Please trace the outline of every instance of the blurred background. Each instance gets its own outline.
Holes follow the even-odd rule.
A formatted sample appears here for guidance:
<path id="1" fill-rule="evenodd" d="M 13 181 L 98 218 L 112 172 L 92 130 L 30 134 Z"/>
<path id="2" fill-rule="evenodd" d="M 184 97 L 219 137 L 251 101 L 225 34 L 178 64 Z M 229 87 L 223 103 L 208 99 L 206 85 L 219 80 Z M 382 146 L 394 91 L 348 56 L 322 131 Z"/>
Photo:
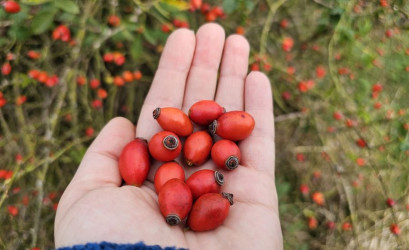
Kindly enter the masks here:
<path id="1" fill-rule="evenodd" d="M 409 2 L 405 0 L 228 0 L 221 1 L 141 0 L 80 1 L 76 0 L 20 0 L 1 2 L 0 15 L 0 249 L 45 249 L 53 247 L 53 222 L 59 198 L 73 175 L 86 149 L 107 121 L 116 116 L 124 116 L 135 123 L 157 66 L 167 36 L 176 28 L 185 27 L 195 30 L 204 22 L 217 22 L 225 28 L 227 35 L 235 33 L 244 35 L 251 44 L 250 70 L 261 70 L 269 76 L 273 88 L 276 137 L 276 181 L 280 204 L 280 215 L 286 249 L 408 249 L 409 242 Z"/>

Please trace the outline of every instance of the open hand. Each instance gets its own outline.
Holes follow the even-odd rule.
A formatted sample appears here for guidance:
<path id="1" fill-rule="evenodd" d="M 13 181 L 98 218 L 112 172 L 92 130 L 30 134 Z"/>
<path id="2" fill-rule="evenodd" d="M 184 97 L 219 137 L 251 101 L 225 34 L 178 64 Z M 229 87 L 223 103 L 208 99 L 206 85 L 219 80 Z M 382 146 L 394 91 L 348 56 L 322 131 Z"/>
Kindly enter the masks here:
<path id="1" fill-rule="evenodd" d="M 192 31 L 185 29 L 176 30 L 169 36 L 150 90 L 144 102 L 136 129 L 131 122 L 123 118 L 115 118 L 106 125 L 87 151 L 74 177 L 60 200 L 55 221 L 55 243 L 57 247 L 105 241 L 119 243 L 136 243 L 142 241 L 148 245 L 172 246 L 193 249 L 281 249 L 283 244 L 278 212 L 278 206 L 274 178 L 275 161 L 274 136 L 274 123 L 271 88 L 268 78 L 260 72 L 247 73 L 248 66 L 249 44 L 243 36 L 231 35 L 225 40 L 224 30 L 217 24 L 206 24 L 201 27 L 195 36 Z M 233 171 L 223 172 L 226 181 L 221 190 L 234 194 L 234 204 L 230 209 L 229 215 L 222 225 L 215 230 L 197 233 L 184 230 L 183 226 L 168 226 L 159 210 L 153 184 L 153 177 L 160 162 L 153 162 L 148 178 L 142 187 L 128 186 L 121 186 L 121 179 L 118 168 L 118 158 L 123 147 L 137 136 L 148 139 L 161 129 L 152 116 L 152 111 L 158 107 L 178 107 L 187 113 L 192 104 L 203 99 L 215 100 L 228 111 L 235 110 L 244 110 L 252 115 L 256 121 L 255 129 L 249 137 L 239 143 L 242 155 L 241 165 Z M 210 160 L 201 167 L 186 167 L 186 177 L 201 168 L 215 169 L 215 165 Z"/>

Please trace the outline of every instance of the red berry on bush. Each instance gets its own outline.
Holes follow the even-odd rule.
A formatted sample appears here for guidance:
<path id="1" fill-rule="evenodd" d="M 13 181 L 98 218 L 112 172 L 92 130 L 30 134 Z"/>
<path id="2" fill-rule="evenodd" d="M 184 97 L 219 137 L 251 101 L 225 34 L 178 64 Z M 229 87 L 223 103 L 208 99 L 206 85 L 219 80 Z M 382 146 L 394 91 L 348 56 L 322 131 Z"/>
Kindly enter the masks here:
<path id="1" fill-rule="evenodd" d="M 209 193 L 203 195 L 197 199 L 192 208 L 188 220 L 188 225 L 191 230 L 197 232 L 201 232 L 211 230 L 216 228 L 222 224 L 227 217 L 229 213 L 230 206 L 233 205 L 233 195 L 228 193 L 216 194 L 218 193 Z"/>
<path id="2" fill-rule="evenodd" d="M 391 234 L 392 233 L 395 235 L 399 235 L 400 233 L 400 229 L 398 225 L 396 224 L 391 224 L 390 227 Z"/>
<path id="3" fill-rule="evenodd" d="M 348 231 L 352 230 L 352 224 L 348 222 L 344 222 L 342 225 L 342 230 L 344 231 Z"/>
<path id="4" fill-rule="evenodd" d="M 282 47 L 283 51 L 287 52 L 291 51 L 292 48 L 294 44 L 294 40 L 290 37 L 285 37 L 282 42 Z"/>
<path id="5" fill-rule="evenodd" d="M 307 196 L 309 193 L 309 187 L 305 184 L 300 185 L 300 189 L 299 187 L 301 193 L 305 196 Z"/>
<path id="6" fill-rule="evenodd" d="M 312 216 L 308 218 L 308 225 L 309 229 L 313 230 L 317 228 L 318 224 L 318 222 L 316 218 Z"/>
<path id="7" fill-rule="evenodd" d="M 113 81 L 114 85 L 115 85 L 119 87 L 124 86 L 125 82 L 123 78 L 120 76 L 115 76 Z"/>
<path id="8" fill-rule="evenodd" d="M 97 79 L 92 79 L 90 82 L 90 87 L 93 89 L 95 89 L 99 87 L 100 85 L 100 81 Z"/>
<path id="9" fill-rule="evenodd" d="M 394 200 L 391 198 L 387 198 L 386 203 L 388 207 L 392 207 L 395 206 L 396 203 L 395 200 Z"/>
<path id="10" fill-rule="evenodd" d="M 141 186 L 147 177 L 150 167 L 150 159 L 148 151 L 148 146 L 146 140 L 141 138 L 137 138 L 127 144 L 123 149 L 120 155 L 118 163 L 119 169 L 120 174 L 125 183 L 129 185 Z"/>
<path id="11" fill-rule="evenodd" d="M 316 204 L 321 206 L 325 205 L 325 199 L 324 195 L 320 192 L 316 192 L 312 194 L 312 199 Z"/>
<path id="12" fill-rule="evenodd" d="M 170 225 L 176 225 L 186 218 L 192 207 L 192 194 L 189 188 L 185 182 L 179 179 L 175 178 L 166 182 L 159 191 L 158 198 L 159 207 L 162 214 L 165 218 L 167 223 Z"/>
<path id="13" fill-rule="evenodd" d="M 224 176 L 220 172 L 212 170 L 204 169 L 205 170 L 200 170 L 194 173 L 186 180 L 186 184 L 188 185 L 192 193 L 193 199 L 195 200 L 201 196 L 207 193 L 220 193 L 221 187 L 224 183 Z"/>
<path id="14" fill-rule="evenodd" d="M 20 8 L 21 10 L 19 3 L 18 3 L 14 1 L 6 1 L 2 3 L 4 10 L 8 13 L 12 14 L 20 12 Z"/>
<path id="15" fill-rule="evenodd" d="M 110 15 L 108 19 L 108 23 L 111 27 L 115 27 L 119 26 L 121 21 L 119 17 L 115 15 L 111 15 L 111 17 Z"/>
<path id="16" fill-rule="evenodd" d="M 27 56 L 31 59 L 36 60 L 40 58 L 41 57 L 41 53 L 38 52 L 33 50 L 31 50 L 27 52 Z"/>
<path id="17" fill-rule="evenodd" d="M 113 54 L 108 52 L 109 53 L 105 53 L 103 56 L 103 58 L 104 62 L 109 63 L 113 61 L 114 60 L 114 56 Z"/>
<path id="18" fill-rule="evenodd" d="M 81 86 L 86 84 L 86 78 L 83 76 L 78 76 L 76 80 L 77 84 Z"/>
<path id="19" fill-rule="evenodd" d="M 59 26 L 55 28 L 52 34 L 52 38 L 55 40 L 60 40 L 64 42 L 67 42 L 71 40 L 71 34 L 69 28 L 65 25 L 59 25 Z"/>
<path id="20" fill-rule="evenodd" d="M 151 156 L 156 160 L 165 162 L 174 160 L 180 153 L 182 149 L 182 146 L 179 137 L 175 133 L 168 131 L 162 131 L 155 134 L 150 140 L 148 145 Z"/>
<path id="21" fill-rule="evenodd" d="M 190 0 L 190 6 L 192 10 L 200 9 L 202 5 L 202 0 Z"/>
<path id="22" fill-rule="evenodd" d="M 331 221 L 328 221 L 326 225 L 329 230 L 333 230 L 335 227 L 335 222 Z"/>
<path id="23" fill-rule="evenodd" d="M 357 147 L 358 146 L 362 148 L 365 148 L 367 146 L 366 141 L 362 138 L 360 138 L 356 140 Z"/>
<path id="24" fill-rule="evenodd" d="M 341 120 L 343 117 L 342 113 L 338 112 L 334 112 L 333 114 L 333 118 L 336 120 Z"/>
<path id="25" fill-rule="evenodd" d="M 190 135 L 193 131 L 193 125 L 191 121 L 187 115 L 181 110 L 177 108 L 169 107 L 161 108 L 157 107 L 153 112 L 153 116 L 162 128 L 167 131 L 170 131 L 180 136 L 186 136 Z"/>
<path id="26" fill-rule="evenodd" d="M 11 64 L 7 62 L 3 64 L 1 70 L 2 75 L 4 75 L 5 76 L 10 74 L 12 69 L 11 65 L 9 65 Z"/>
<path id="27" fill-rule="evenodd" d="M 128 71 L 124 71 L 122 74 L 122 77 L 126 83 L 127 81 L 128 83 L 133 81 L 134 79 L 133 73 L 132 72 L 127 70 Z"/>
<path id="28" fill-rule="evenodd" d="M 141 71 L 138 70 L 134 72 L 133 75 L 135 80 L 140 80 L 142 78 L 142 74 Z"/>
<path id="29" fill-rule="evenodd" d="M 10 215 L 14 217 L 18 215 L 19 214 L 19 210 L 18 207 L 17 207 L 13 205 L 9 205 L 8 207 L 7 205 L 7 209 Z"/>

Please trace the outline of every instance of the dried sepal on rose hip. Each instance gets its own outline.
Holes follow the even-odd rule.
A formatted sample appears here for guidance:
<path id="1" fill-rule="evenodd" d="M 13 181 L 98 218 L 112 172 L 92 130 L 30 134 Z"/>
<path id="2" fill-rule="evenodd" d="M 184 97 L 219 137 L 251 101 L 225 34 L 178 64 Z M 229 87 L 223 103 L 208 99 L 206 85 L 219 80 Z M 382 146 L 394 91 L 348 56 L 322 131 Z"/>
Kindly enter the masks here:
<path id="1" fill-rule="evenodd" d="M 196 232 L 201 232 L 215 229 L 221 225 L 227 217 L 229 213 L 230 206 L 233 205 L 233 195 L 229 193 L 208 193 L 199 197 L 195 202 L 192 207 L 188 220 L 188 225 L 190 229 Z"/>
<path id="2" fill-rule="evenodd" d="M 123 149 L 120 155 L 118 165 L 120 174 L 125 183 L 129 185 L 141 186 L 147 177 L 150 167 L 150 158 L 148 150 L 147 141 L 142 138 L 137 138 L 127 144 Z"/>
<path id="3" fill-rule="evenodd" d="M 151 156 L 156 160 L 165 162 L 174 160 L 181 153 L 182 147 L 179 137 L 175 133 L 168 131 L 162 131 L 155 134 L 150 140 L 148 145 Z"/>
<path id="4" fill-rule="evenodd" d="M 173 226 L 178 224 L 187 217 L 191 209 L 193 200 L 192 199 L 192 194 L 189 188 L 185 182 L 179 179 L 174 178 L 166 182 L 162 187 L 159 192 L 158 197 L 158 201 L 160 210 L 165 219 L 168 224 Z"/>
<path id="5" fill-rule="evenodd" d="M 186 136 L 190 135 L 193 131 L 193 125 L 191 121 L 187 115 L 181 110 L 177 108 L 170 107 L 158 108 L 153 111 L 153 115 L 154 119 L 158 122 L 162 129 L 172 132 L 180 136 Z"/>
<path id="6" fill-rule="evenodd" d="M 234 142 L 230 140 L 229 140 L 224 139 L 220 140 L 214 144 L 211 150 L 211 157 L 213 161 L 216 165 L 218 167 L 225 170 L 232 170 L 238 167 L 240 163 L 241 159 L 241 153 L 239 148 L 237 144 Z"/>
<path id="7" fill-rule="evenodd" d="M 207 169 L 203 169 L 195 172 L 186 180 L 186 183 L 189 187 L 191 191 L 194 200 L 207 193 L 220 193 L 221 187 L 224 183 L 224 178 L 223 174 L 218 171 L 211 170 Z"/>
<path id="8" fill-rule="evenodd" d="M 175 161 L 171 161 L 173 162 L 167 162 L 161 165 L 157 170 L 154 177 L 154 184 L 156 192 L 159 193 L 160 190 L 165 183 L 171 179 L 175 178 L 179 179 L 183 181 L 185 180 L 185 174 L 182 166 Z"/>
<path id="9" fill-rule="evenodd" d="M 188 114 L 190 119 L 195 123 L 202 126 L 208 126 L 212 121 L 218 119 L 224 112 L 225 114 L 225 109 L 216 102 L 211 100 L 202 100 L 193 104 L 189 110 Z"/>
<path id="10" fill-rule="evenodd" d="M 211 133 L 216 134 L 222 138 L 234 141 L 240 141 L 246 138 L 250 135 L 253 130 L 255 125 L 255 121 L 253 117 L 248 113 L 244 111 L 231 111 L 223 114 L 216 120 L 215 120 L 209 125 L 209 129 Z"/>
<path id="11" fill-rule="evenodd" d="M 202 164 L 209 158 L 211 150 L 213 143 L 213 139 L 207 131 L 197 131 L 188 136 L 184 144 L 183 149 L 183 156 L 185 161 L 188 166 L 197 166 Z"/>

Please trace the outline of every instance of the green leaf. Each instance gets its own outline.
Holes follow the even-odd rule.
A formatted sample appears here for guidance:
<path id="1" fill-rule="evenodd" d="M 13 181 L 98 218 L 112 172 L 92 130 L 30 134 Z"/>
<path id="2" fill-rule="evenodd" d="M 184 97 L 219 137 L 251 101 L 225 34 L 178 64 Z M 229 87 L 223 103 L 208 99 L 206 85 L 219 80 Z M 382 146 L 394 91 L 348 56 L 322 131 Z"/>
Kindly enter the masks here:
<path id="1" fill-rule="evenodd" d="M 20 2 L 27 5 L 39 5 L 49 2 L 51 2 L 51 0 L 21 0 Z"/>
<path id="2" fill-rule="evenodd" d="M 245 2 L 245 6 L 247 10 L 248 13 L 249 11 L 249 13 L 253 11 L 256 5 L 254 1 L 253 0 L 249 0 Z"/>
<path id="3" fill-rule="evenodd" d="M 29 29 L 23 26 L 13 25 L 13 26 L 9 31 L 9 36 L 10 36 L 16 39 L 16 40 L 21 42 L 27 40 L 30 36 L 31 34 Z"/>
<path id="4" fill-rule="evenodd" d="M 173 0 L 162 0 L 164 1 L 159 3 L 161 4 L 163 3 L 170 7 L 170 12 L 177 11 L 183 11 L 189 9 L 189 3 L 187 1 Z"/>
<path id="5" fill-rule="evenodd" d="M 39 34 L 44 32 L 52 25 L 55 14 L 55 11 L 46 11 L 38 14 L 33 18 L 31 26 L 32 32 L 35 34 Z"/>
<path id="6" fill-rule="evenodd" d="M 235 0 L 224 0 L 222 6 L 223 9 L 225 13 L 229 14 L 235 11 L 236 10 L 238 5 L 237 6 L 237 1 Z"/>
<path id="7" fill-rule="evenodd" d="M 157 40 L 152 31 L 153 30 L 147 29 L 145 29 L 144 33 L 143 31 L 143 36 L 146 40 L 147 41 L 152 44 L 155 45 L 157 44 Z"/>
<path id="8" fill-rule="evenodd" d="M 136 36 L 132 42 L 130 52 L 132 57 L 135 61 L 139 61 L 137 60 L 140 59 L 140 58 L 143 52 L 143 49 L 141 36 Z"/>
<path id="9" fill-rule="evenodd" d="M 55 6 L 60 9 L 68 13 L 74 14 L 78 14 L 79 13 L 79 9 L 78 5 L 74 2 L 70 0 L 58 0 L 54 1 Z"/>

